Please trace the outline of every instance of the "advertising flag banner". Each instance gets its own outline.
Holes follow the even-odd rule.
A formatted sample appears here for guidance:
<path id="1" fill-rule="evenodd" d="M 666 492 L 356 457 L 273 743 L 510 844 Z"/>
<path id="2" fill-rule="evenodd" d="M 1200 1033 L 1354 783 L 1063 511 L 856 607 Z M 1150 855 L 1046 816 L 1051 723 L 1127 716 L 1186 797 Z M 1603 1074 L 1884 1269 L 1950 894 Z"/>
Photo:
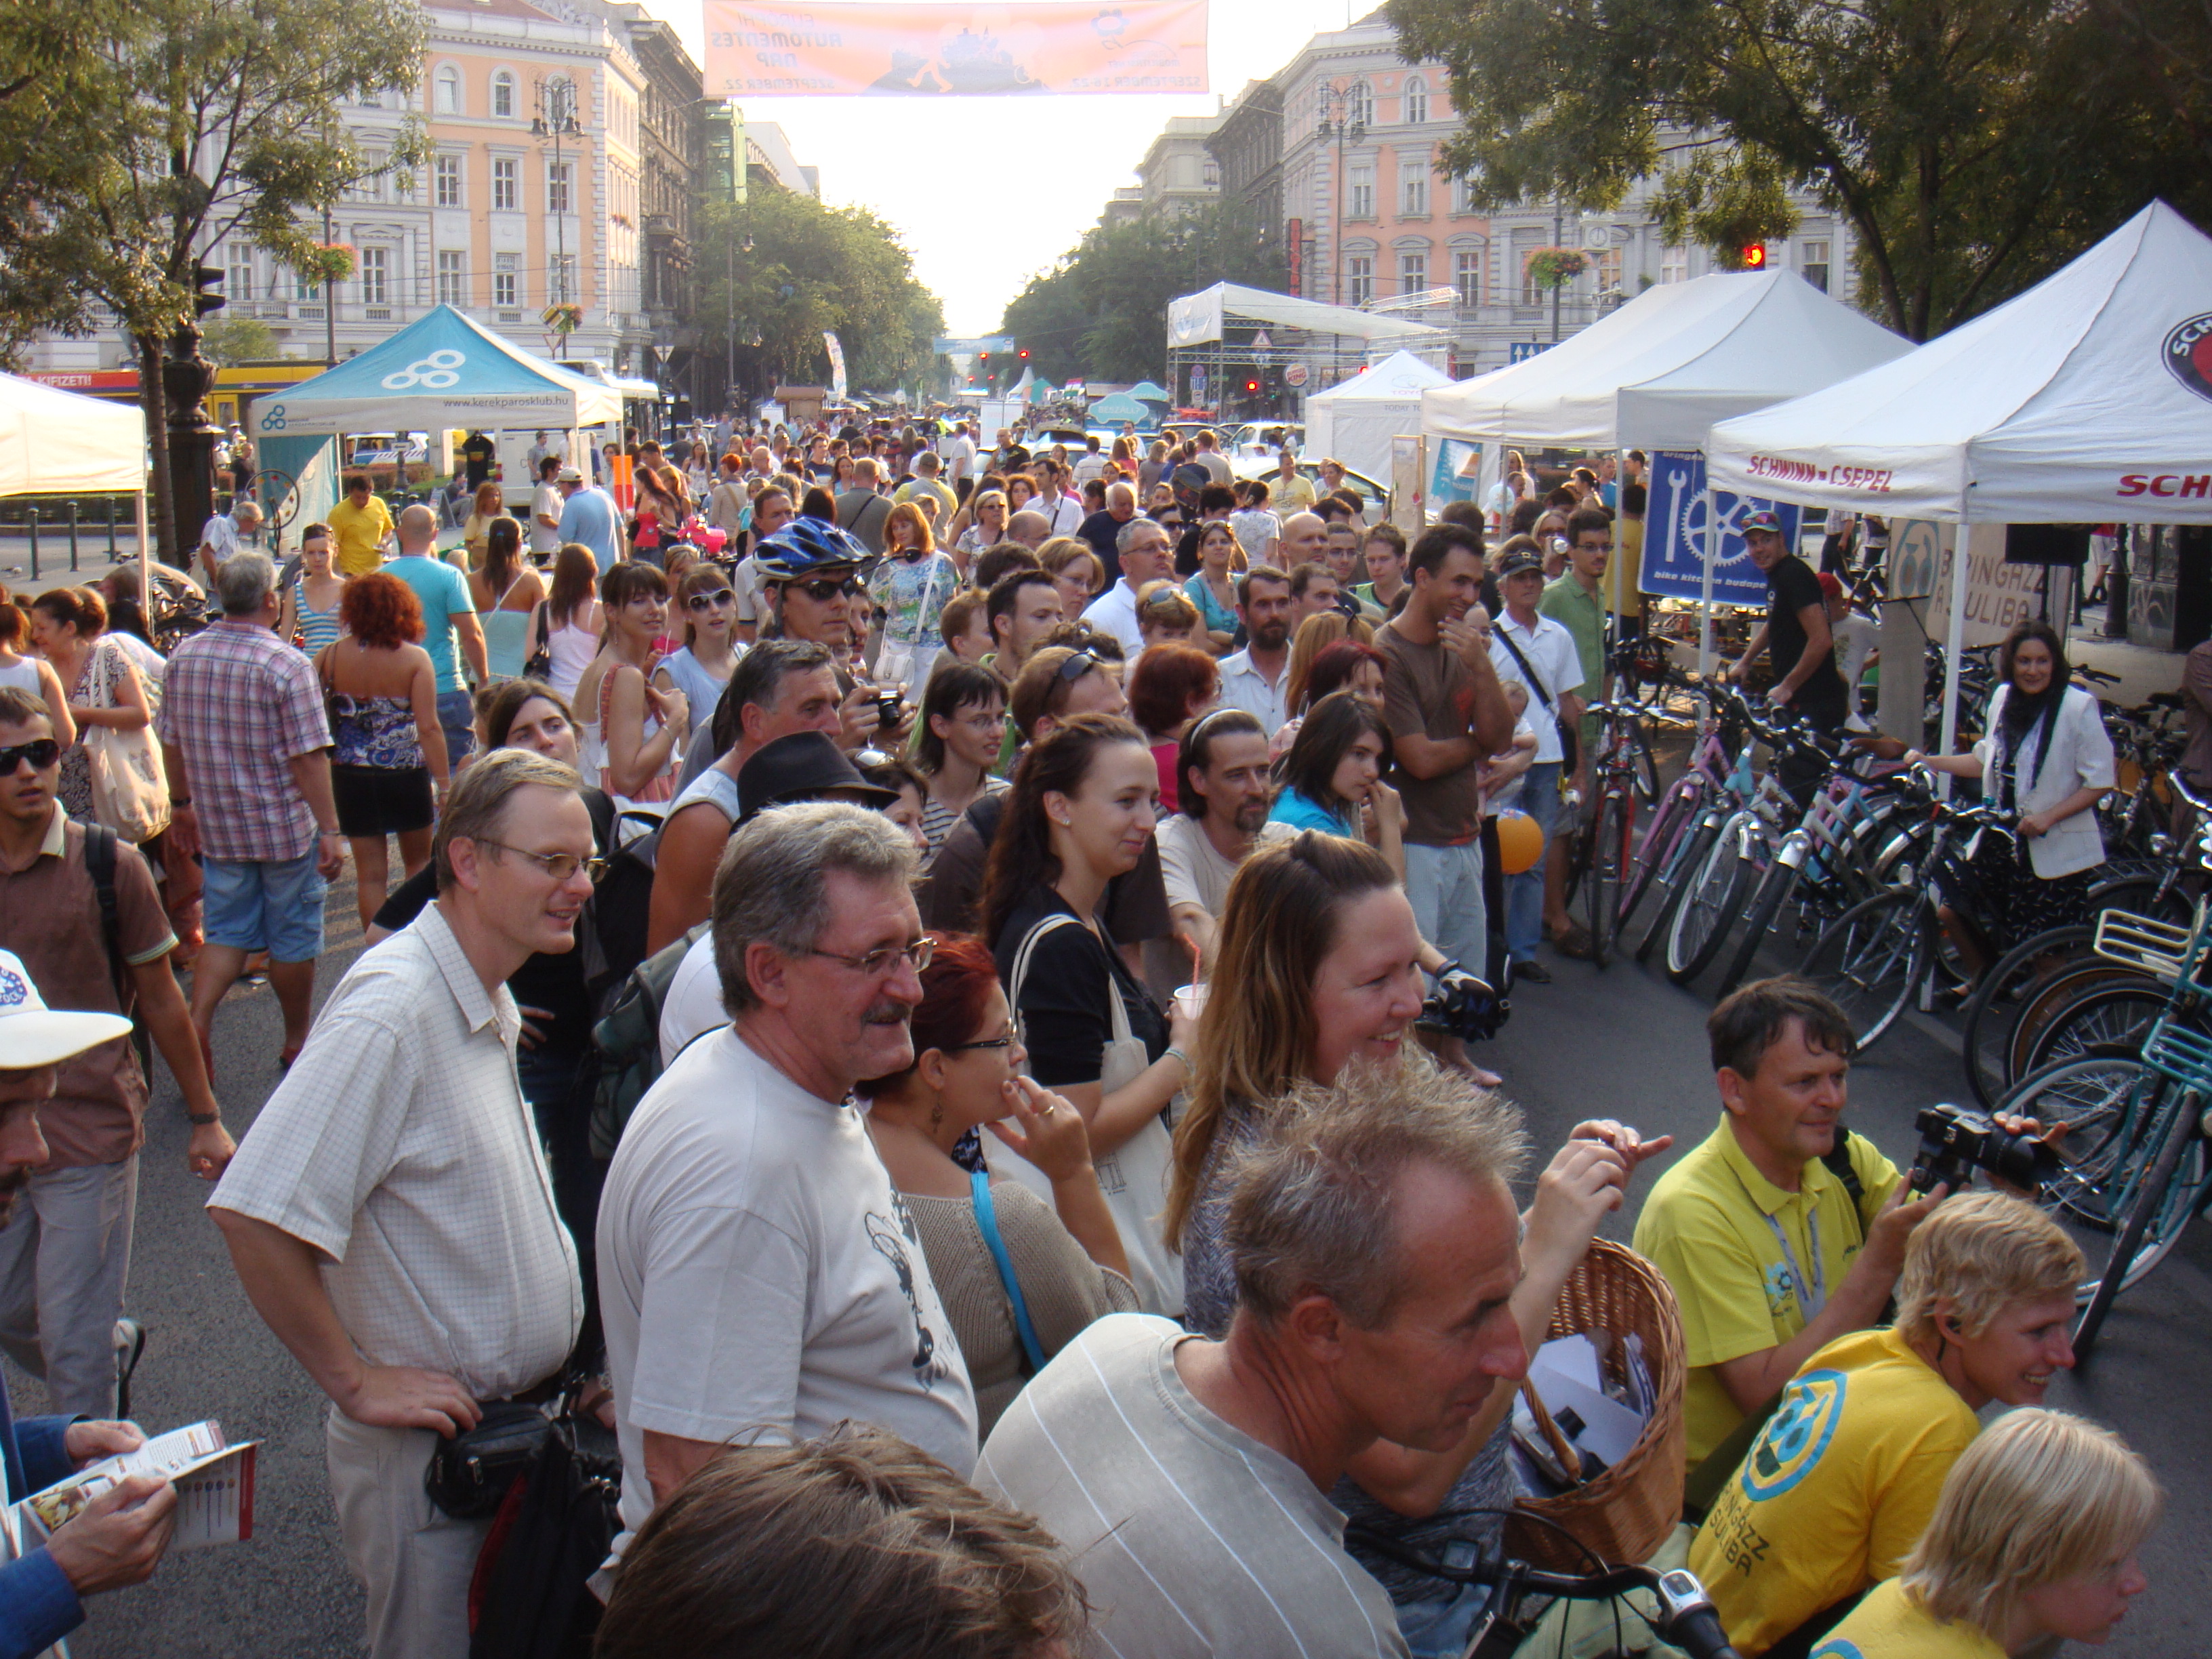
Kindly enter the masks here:
<path id="1" fill-rule="evenodd" d="M 1648 593 L 1694 599 L 1703 593 L 1702 551 L 1708 514 L 1704 457 L 1697 452 L 1659 452 L 1652 453 L 1640 586 Z M 1738 527 L 1746 513 L 1770 509 L 1778 515 L 1785 547 L 1797 548 L 1801 514 L 1797 506 L 1715 490 L 1709 503 L 1721 532 L 1711 595 L 1715 602 L 1737 605 L 1764 605 L 1768 593 L 1766 579 L 1753 562 Z"/>
<path id="2" fill-rule="evenodd" d="M 823 336 L 831 366 L 831 390 L 835 397 L 842 400 L 849 396 L 846 361 L 838 336 L 834 332 L 825 331 Z"/>
<path id="3" fill-rule="evenodd" d="M 1054 93 L 1125 94 L 1207 91 L 1207 0 L 1123 0 L 1117 4 L 1066 3 L 1062 0 L 998 4 L 888 3 L 882 0 L 832 0 L 828 3 L 763 3 L 759 0 L 705 0 L 705 92 L 709 98 L 778 96 L 966 96 Z"/>

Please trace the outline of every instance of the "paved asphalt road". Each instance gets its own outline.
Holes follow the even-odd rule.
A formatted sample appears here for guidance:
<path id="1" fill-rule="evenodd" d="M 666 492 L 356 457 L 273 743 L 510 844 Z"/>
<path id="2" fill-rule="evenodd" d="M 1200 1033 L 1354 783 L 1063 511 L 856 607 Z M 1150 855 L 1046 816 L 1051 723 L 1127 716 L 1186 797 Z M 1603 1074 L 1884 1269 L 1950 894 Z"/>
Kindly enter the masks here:
<path id="1" fill-rule="evenodd" d="M 216 1415 L 235 1437 L 263 1437 L 254 1540 L 168 1562 L 150 1585 L 105 1599 L 72 1647 L 82 1659 L 351 1656 L 360 1651 L 361 1599 L 339 1554 L 322 1465 L 322 1401 L 245 1302 L 216 1233 L 198 1209 L 205 1190 L 185 1173 L 179 1099 L 165 1075 L 152 1109 L 130 1303 L 151 1331 L 137 1389 L 137 1414 L 153 1428 Z M 2153 1462 L 2168 1488 L 2167 1517 L 2145 1555 L 2152 1586 L 2106 1651 L 2145 1659 L 2177 1659 L 2212 1651 L 2212 1574 L 2202 1558 L 2212 1528 L 2212 1413 L 2204 1410 L 2204 1374 L 2212 1354 L 2212 1234 L 2201 1225 L 2112 1316 L 2093 1369 L 2058 1381 L 2050 1403 L 2111 1422 Z M 1522 989 L 1512 1023 L 1485 1055 L 1525 1109 L 1541 1157 L 1583 1116 L 1615 1115 L 1685 1146 L 1711 1130 L 1718 1112 L 1702 1033 L 1705 1000 L 1630 963 L 1599 974 L 1583 963 L 1556 962 L 1553 984 Z M 1955 1054 L 1924 1030 L 1896 1032 L 1853 1070 L 1851 1121 L 1901 1164 L 1911 1159 L 1912 1114 L 1929 1101 L 1962 1097 Z M 242 1132 L 275 1082 L 279 1028 L 270 993 L 237 991 L 217 1018 L 218 1086 L 234 1132 Z M 349 874 L 333 891 L 322 989 L 332 983 L 359 947 Z M 40 1388 L 13 1371 L 9 1379 L 20 1413 L 40 1410 Z M 1625 1212 L 1607 1231 L 1626 1240 L 1632 1218 Z"/>

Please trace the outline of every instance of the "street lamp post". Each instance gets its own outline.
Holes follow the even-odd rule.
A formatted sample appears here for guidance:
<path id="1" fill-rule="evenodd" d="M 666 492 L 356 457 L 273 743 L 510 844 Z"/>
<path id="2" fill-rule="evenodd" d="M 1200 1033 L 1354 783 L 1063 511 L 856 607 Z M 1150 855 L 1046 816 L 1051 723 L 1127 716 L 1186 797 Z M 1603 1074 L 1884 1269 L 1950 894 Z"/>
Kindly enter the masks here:
<path id="1" fill-rule="evenodd" d="M 553 184 L 560 185 L 557 210 L 553 214 L 556 247 L 554 266 L 556 293 L 553 303 L 559 306 L 569 305 L 568 257 L 565 249 L 565 221 L 576 197 L 574 182 L 563 171 L 562 140 L 567 137 L 581 138 L 581 129 L 576 115 L 576 95 L 573 82 L 562 77 L 549 82 L 541 76 L 535 83 L 535 112 L 530 131 L 542 143 L 550 141 L 551 155 L 548 196 L 553 198 Z M 556 355 L 565 360 L 568 331 L 561 331 Z"/>
<path id="2" fill-rule="evenodd" d="M 1334 241 L 1332 252 L 1332 277 L 1333 301 L 1342 304 L 1344 225 L 1348 209 L 1349 188 L 1345 174 L 1344 152 L 1346 141 L 1356 145 L 1364 139 L 1366 126 L 1363 118 L 1352 118 L 1344 88 L 1331 86 L 1330 94 L 1334 118 L 1325 113 L 1317 124 L 1316 135 L 1324 143 L 1335 140 L 1334 186 L 1335 190 Z"/>

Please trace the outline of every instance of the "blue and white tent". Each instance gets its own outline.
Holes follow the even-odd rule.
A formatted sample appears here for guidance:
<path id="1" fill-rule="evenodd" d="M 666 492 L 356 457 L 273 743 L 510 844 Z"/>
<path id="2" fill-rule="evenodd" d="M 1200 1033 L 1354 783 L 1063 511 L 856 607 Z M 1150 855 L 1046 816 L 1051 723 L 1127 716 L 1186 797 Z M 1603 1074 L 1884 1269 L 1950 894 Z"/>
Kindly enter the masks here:
<path id="1" fill-rule="evenodd" d="M 256 425 L 262 434 L 478 429 L 575 429 L 622 419 L 622 394 L 618 390 L 533 356 L 449 307 L 442 306 L 368 351 L 256 404 Z"/>

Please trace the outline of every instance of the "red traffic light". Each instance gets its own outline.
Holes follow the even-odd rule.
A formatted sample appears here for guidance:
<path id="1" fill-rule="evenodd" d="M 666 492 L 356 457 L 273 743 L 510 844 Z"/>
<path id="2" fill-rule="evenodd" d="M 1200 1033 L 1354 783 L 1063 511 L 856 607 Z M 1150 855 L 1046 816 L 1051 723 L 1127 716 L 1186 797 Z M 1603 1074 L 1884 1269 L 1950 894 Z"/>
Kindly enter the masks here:
<path id="1" fill-rule="evenodd" d="M 1261 382 L 1256 379 L 1248 379 L 1244 385 L 1244 390 L 1248 394 L 1257 393 L 1261 389 Z"/>
<path id="2" fill-rule="evenodd" d="M 1024 348 L 1018 351 L 1018 358 L 1022 361 L 1027 361 L 1030 355 L 1029 349 Z"/>
<path id="3" fill-rule="evenodd" d="M 990 354 L 987 351 L 980 354 L 980 361 L 984 363 L 988 363 Z"/>
<path id="4" fill-rule="evenodd" d="M 1765 246 L 1762 243 L 1745 246 L 1740 252 L 1741 268 L 1748 270 L 1762 270 L 1768 261 Z"/>

